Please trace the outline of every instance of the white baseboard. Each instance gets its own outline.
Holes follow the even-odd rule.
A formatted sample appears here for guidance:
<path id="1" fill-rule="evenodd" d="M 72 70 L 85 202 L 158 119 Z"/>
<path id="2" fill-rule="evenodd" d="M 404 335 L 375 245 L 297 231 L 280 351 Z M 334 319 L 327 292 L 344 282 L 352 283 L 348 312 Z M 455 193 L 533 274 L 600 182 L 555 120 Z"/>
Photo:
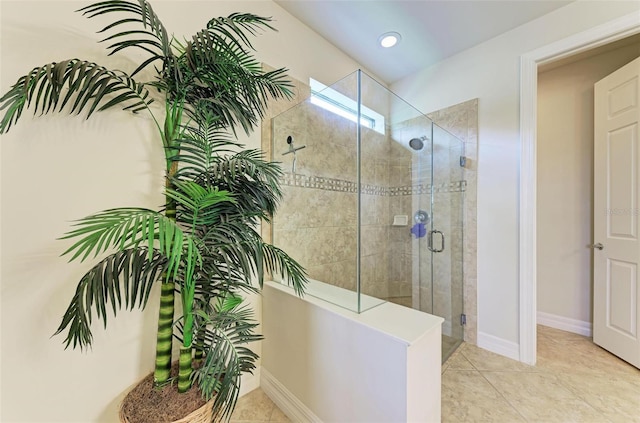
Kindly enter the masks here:
<path id="1" fill-rule="evenodd" d="M 501 338 L 481 332 L 477 332 L 477 346 L 479 347 L 514 360 L 520 360 L 519 346 L 517 343 L 505 340 Z"/>
<path id="2" fill-rule="evenodd" d="M 304 404 L 270 373 L 266 369 L 262 368 L 260 374 L 260 385 L 262 389 L 280 409 L 294 422 L 307 423 L 322 423 L 322 421 Z"/>
<path id="3" fill-rule="evenodd" d="M 588 322 L 551 314 L 538 311 L 537 314 L 537 323 L 546 326 L 570 332 L 589 337 L 592 337 L 592 324 Z"/>
<path id="4" fill-rule="evenodd" d="M 250 392 L 256 389 L 260 386 L 261 374 L 261 369 L 262 368 L 258 367 L 254 370 L 253 374 L 247 373 L 242 374 L 241 379 L 241 383 L 240 387 L 239 398 Z"/>

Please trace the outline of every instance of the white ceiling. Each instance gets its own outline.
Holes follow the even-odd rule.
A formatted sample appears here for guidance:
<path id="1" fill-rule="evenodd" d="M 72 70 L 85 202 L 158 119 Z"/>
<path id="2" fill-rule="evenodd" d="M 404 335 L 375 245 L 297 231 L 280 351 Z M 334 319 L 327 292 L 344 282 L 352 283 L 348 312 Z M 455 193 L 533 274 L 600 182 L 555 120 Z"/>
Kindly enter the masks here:
<path id="1" fill-rule="evenodd" d="M 448 57 L 566 5 L 572 1 L 549 0 L 344 0 L 274 0 L 283 8 L 386 82 L 391 83 Z M 393 48 L 385 49 L 377 44 L 378 36 L 387 31 L 396 31 L 402 35 L 402 42 Z"/>

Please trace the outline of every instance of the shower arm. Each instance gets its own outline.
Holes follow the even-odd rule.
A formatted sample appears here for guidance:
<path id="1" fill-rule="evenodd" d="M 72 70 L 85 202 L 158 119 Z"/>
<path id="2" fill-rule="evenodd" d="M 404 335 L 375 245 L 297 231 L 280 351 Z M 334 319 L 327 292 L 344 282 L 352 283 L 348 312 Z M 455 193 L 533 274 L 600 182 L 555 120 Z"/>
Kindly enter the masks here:
<path id="1" fill-rule="evenodd" d="M 287 151 L 281 155 L 285 156 L 283 155 L 293 154 L 292 169 L 292 173 L 295 173 L 295 170 L 297 158 L 296 152 L 299 150 L 306 148 L 306 145 L 301 146 L 296 148 L 295 149 L 293 145 L 293 141 L 292 137 L 288 137 L 287 140 L 289 147 L 288 151 Z"/>

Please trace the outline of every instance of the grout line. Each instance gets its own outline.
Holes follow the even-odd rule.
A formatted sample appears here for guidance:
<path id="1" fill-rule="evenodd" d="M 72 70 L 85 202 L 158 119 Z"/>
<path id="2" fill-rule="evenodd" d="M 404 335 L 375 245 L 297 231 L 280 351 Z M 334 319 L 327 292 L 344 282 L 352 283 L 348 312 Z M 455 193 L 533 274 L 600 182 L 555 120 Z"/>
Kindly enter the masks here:
<path id="1" fill-rule="evenodd" d="M 605 420 L 611 423 L 611 420 L 606 418 L 602 412 L 588 401 L 584 396 L 584 392 L 582 390 L 578 390 L 574 389 L 571 385 L 563 381 L 560 377 L 556 376 L 556 379 L 560 385 L 568 391 L 577 398 L 581 400 L 591 408 Z M 572 372 L 558 371 L 558 375 L 563 375 L 572 374 Z"/>
<path id="2" fill-rule="evenodd" d="M 466 359 L 470 362 L 473 367 L 492 388 L 499 396 L 503 398 L 506 403 L 519 415 L 521 416 L 524 421 L 529 422 L 529 421 L 501 392 L 488 380 L 483 371 L 477 369 L 473 361 L 464 355 L 464 350 L 461 352 Z M 511 373 L 519 373 L 516 371 L 511 371 Z M 508 371 L 503 371 L 506 372 Z"/>
<path id="3" fill-rule="evenodd" d="M 502 393 L 502 392 L 495 387 L 482 371 L 478 371 L 480 374 L 489 384 L 499 396 L 503 398 L 508 405 L 519 415 L 521 416 L 524 421 L 529 422 L 531 421 L 525 417 L 520 411 L 520 410 L 513 405 Z M 509 373 L 519 373 L 521 372 L 513 371 Z"/>

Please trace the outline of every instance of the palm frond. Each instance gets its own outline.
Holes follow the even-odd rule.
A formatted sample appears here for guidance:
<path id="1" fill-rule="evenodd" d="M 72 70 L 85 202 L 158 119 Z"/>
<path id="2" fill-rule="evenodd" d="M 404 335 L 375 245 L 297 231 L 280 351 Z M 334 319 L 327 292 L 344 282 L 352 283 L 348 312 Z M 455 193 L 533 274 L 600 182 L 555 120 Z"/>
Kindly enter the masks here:
<path id="1" fill-rule="evenodd" d="M 195 291 L 197 299 L 204 302 L 208 299 L 226 295 L 226 293 L 234 293 L 242 291 L 248 293 L 259 293 L 258 288 L 252 283 L 251 274 L 251 261 L 242 261 L 235 258 L 237 254 L 237 250 L 220 249 L 213 254 L 203 257 L 203 264 L 195 276 Z"/>
<path id="2" fill-rule="evenodd" d="M 220 17 L 211 19 L 207 24 L 207 29 L 211 34 L 212 39 L 221 38 L 226 42 L 241 48 L 245 46 L 253 50 L 253 47 L 246 33 L 255 36 L 263 29 L 276 30 L 268 23 L 273 20 L 269 17 L 263 17 L 249 13 L 234 13 L 226 17 Z"/>
<path id="3" fill-rule="evenodd" d="M 110 304 L 114 316 L 124 303 L 125 309 L 132 310 L 136 307 L 144 309 L 147 303 L 151 289 L 154 283 L 162 278 L 163 269 L 166 265 L 166 259 L 156 251 L 151 252 L 151 259 L 146 248 L 132 248 L 113 253 L 92 267 L 81 279 L 71 302 L 64 315 L 61 323 L 54 335 L 59 334 L 69 327 L 69 331 L 64 341 L 65 349 L 71 346 L 83 349 L 89 347 L 92 342 L 92 335 L 90 327 L 94 308 L 97 317 L 103 321 L 105 328 L 107 323 L 107 310 Z"/>
<path id="4" fill-rule="evenodd" d="M 105 32 L 125 26 L 123 30 L 107 37 L 101 42 L 114 42 L 106 48 L 110 51 L 110 55 L 127 48 L 137 48 L 147 52 L 151 55 L 131 73 L 132 77 L 149 65 L 157 61 L 163 62 L 163 69 L 172 57 L 171 42 L 172 40 L 159 18 L 146 0 L 133 1 L 121 0 L 110 0 L 96 3 L 77 10 L 89 18 L 111 13 L 122 13 L 128 15 L 129 17 L 118 20 L 104 27 L 99 33 Z M 131 24 L 141 24 L 142 29 L 129 29 Z"/>
<path id="5" fill-rule="evenodd" d="M 228 421 L 237 401 L 240 388 L 241 373 L 251 372 L 255 369 L 258 356 L 246 346 L 251 342 L 262 340 L 261 336 L 254 333 L 255 328 L 259 325 L 253 320 L 252 311 L 244 306 L 227 312 L 221 312 L 212 316 L 201 315 L 206 322 L 206 330 L 204 331 L 205 355 L 204 364 L 193 372 L 193 380 L 201 389 L 205 398 L 209 399 L 213 398 L 213 412 L 216 419 Z"/>
<path id="6" fill-rule="evenodd" d="M 20 117 L 24 108 L 33 106 L 34 114 L 44 114 L 63 110 L 70 100 L 75 99 L 69 111 L 77 114 L 87 109 L 87 119 L 95 112 L 118 106 L 135 113 L 148 107 L 153 101 L 144 85 L 123 73 L 110 70 L 95 63 L 74 59 L 58 62 L 54 62 L 32 69 L 28 74 L 21 77 L 0 100 L 0 110 L 6 110 L 0 125 L 0 133 L 5 133 Z"/>
<path id="7" fill-rule="evenodd" d="M 199 226 L 211 225 L 220 221 L 220 215 L 222 211 L 221 203 L 233 204 L 235 201 L 234 196 L 227 191 L 220 190 L 216 187 L 211 185 L 203 186 L 195 182 L 187 180 L 183 181 L 175 180 L 173 184 L 175 189 L 166 189 L 166 196 L 176 202 L 177 213 L 180 217 L 178 221 L 189 224 L 192 230 Z"/>
<path id="8" fill-rule="evenodd" d="M 303 296 L 305 287 L 308 281 L 305 269 L 299 263 L 280 248 L 264 242 L 259 234 L 253 228 L 242 221 L 231 220 L 220 224 L 200 237 L 208 249 L 208 255 L 216 264 L 214 273 L 220 280 L 245 291 L 249 286 L 252 291 L 257 289 L 252 284 L 252 277 L 256 276 L 261 288 L 266 274 L 278 274 L 292 286 L 297 295 Z M 229 273 L 229 269 L 233 269 L 235 273 Z"/>
<path id="9" fill-rule="evenodd" d="M 214 308 L 217 313 L 222 313 L 229 312 L 240 305 L 243 301 L 243 298 L 230 292 L 226 292 L 224 296 L 218 296 Z"/>
<path id="10" fill-rule="evenodd" d="M 174 64 L 179 68 L 180 79 L 168 79 L 162 82 L 163 88 L 173 96 L 185 95 L 186 102 L 196 110 L 207 110 L 215 117 L 218 128 L 230 129 L 235 133 L 239 124 L 247 134 L 257 125 L 259 117 L 263 117 L 269 98 L 291 98 L 293 85 L 285 76 L 286 70 L 282 69 L 270 72 L 263 72 L 261 65 L 246 49 L 252 47 L 247 34 L 256 35 L 259 28 L 273 29 L 268 25 L 269 19 L 250 14 L 233 14 L 228 17 L 212 19 L 205 28 L 194 35 L 191 40 L 185 42 L 183 52 Z"/>
<path id="11" fill-rule="evenodd" d="M 219 223 L 200 236 L 207 248 L 208 254 L 218 265 L 217 275 L 231 284 L 237 284 L 242 280 L 250 284 L 251 276 L 259 272 L 259 265 L 257 258 L 259 252 L 258 243 L 260 236 L 253 227 L 240 220 L 227 220 Z M 230 268 L 236 270 L 240 273 L 240 277 L 235 273 L 229 273 Z"/>
<path id="12" fill-rule="evenodd" d="M 238 211 L 248 218 L 250 222 L 256 223 L 255 218 L 269 221 L 282 197 L 279 181 L 282 171 L 278 163 L 264 161 L 262 150 L 245 150 L 230 156 L 215 157 L 206 174 L 202 175 L 190 174 L 188 175 L 198 181 L 205 180 L 221 189 L 228 191 L 234 194 L 236 201 L 236 207 Z"/>
<path id="13" fill-rule="evenodd" d="M 245 133 L 249 134 L 265 114 L 268 102 L 272 98 L 292 98 L 292 84 L 282 76 L 286 69 L 263 73 L 261 69 L 261 64 L 248 54 L 241 52 L 232 55 L 218 54 L 213 61 L 208 57 L 199 57 L 212 55 L 208 46 L 195 46 L 187 51 L 191 62 L 201 62 L 197 69 L 191 70 L 194 79 L 197 78 L 197 85 L 187 91 L 186 98 L 189 103 L 194 105 L 198 108 L 208 110 L 217 117 L 221 127 L 228 128 L 235 134 L 238 126 L 242 127 Z"/>
<path id="14" fill-rule="evenodd" d="M 295 260 L 279 248 L 267 243 L 261 242 L 263 263 L 268 273 L 273 274 L 279 273 L 288 284 L 292 286 L 297 295 L 301 297 L 304 295 L 304 290 L 307 283 L 306 273 L 304 268 Z M 259 277 L 259 283 L 262 286 L 264 276 L 262 273 Z"/>
<path id="15" fill-rule="evenodd" d="M 182 133 L 182 137 L 175 142 L 175 153 L 171 160 L 181 164 L 176 176 L 180 179 L 195 180 L 195 176 L 204 175 L 213 165 L 217 157 L 233 153 L 243 146 L 225 130 L 220 129 L 216 118 L 206 111 L 197 111 L 195 115 L 195 125 L 185 127 Z"/>
<path id="16" fill-rule="evenodd" d="M 280 274 L 283 279 L 287 280 L 297 294 L 302 297 L 307 280 L 305 269 L 295 260 L 282 250 L 270 244 L 264 242 L 259 234 L 250 226 L 240 221 L 231 221 L 221 223 L 200 238 L 209 250 L 209 256 L 218 263 L 216 275 L 239 288 L 251 285 L 252 276 L 256 276 L 261 288 L 266 274 Z M 239 272 L 234 274 L 224 273 L 228 269 L 234 269 Z"/>
<path id="17" fill-rule="evenodd" d="M 80 257 L 81 262 L 91 255 L 96 256 L 110 248 L 121 250 L 132 248 L 146 247 L 151 258 L 152 251 L 156 249 L 167 258 L 167 273 L 176 275 L 184 256 L 186 274 L 192 273 L 197 265 L 201 264 L 202 258 L 199 247 L 199 240 L 191 234 L 186 232 L 174 221 L 158 212 L 142 208 L 121 208 L 102 211 L 79 220 L 73 225 L 77 228 L 65 234 L 61 239 L 80 238 L 62 254 L 73 254 L 70 261 Z"/>

